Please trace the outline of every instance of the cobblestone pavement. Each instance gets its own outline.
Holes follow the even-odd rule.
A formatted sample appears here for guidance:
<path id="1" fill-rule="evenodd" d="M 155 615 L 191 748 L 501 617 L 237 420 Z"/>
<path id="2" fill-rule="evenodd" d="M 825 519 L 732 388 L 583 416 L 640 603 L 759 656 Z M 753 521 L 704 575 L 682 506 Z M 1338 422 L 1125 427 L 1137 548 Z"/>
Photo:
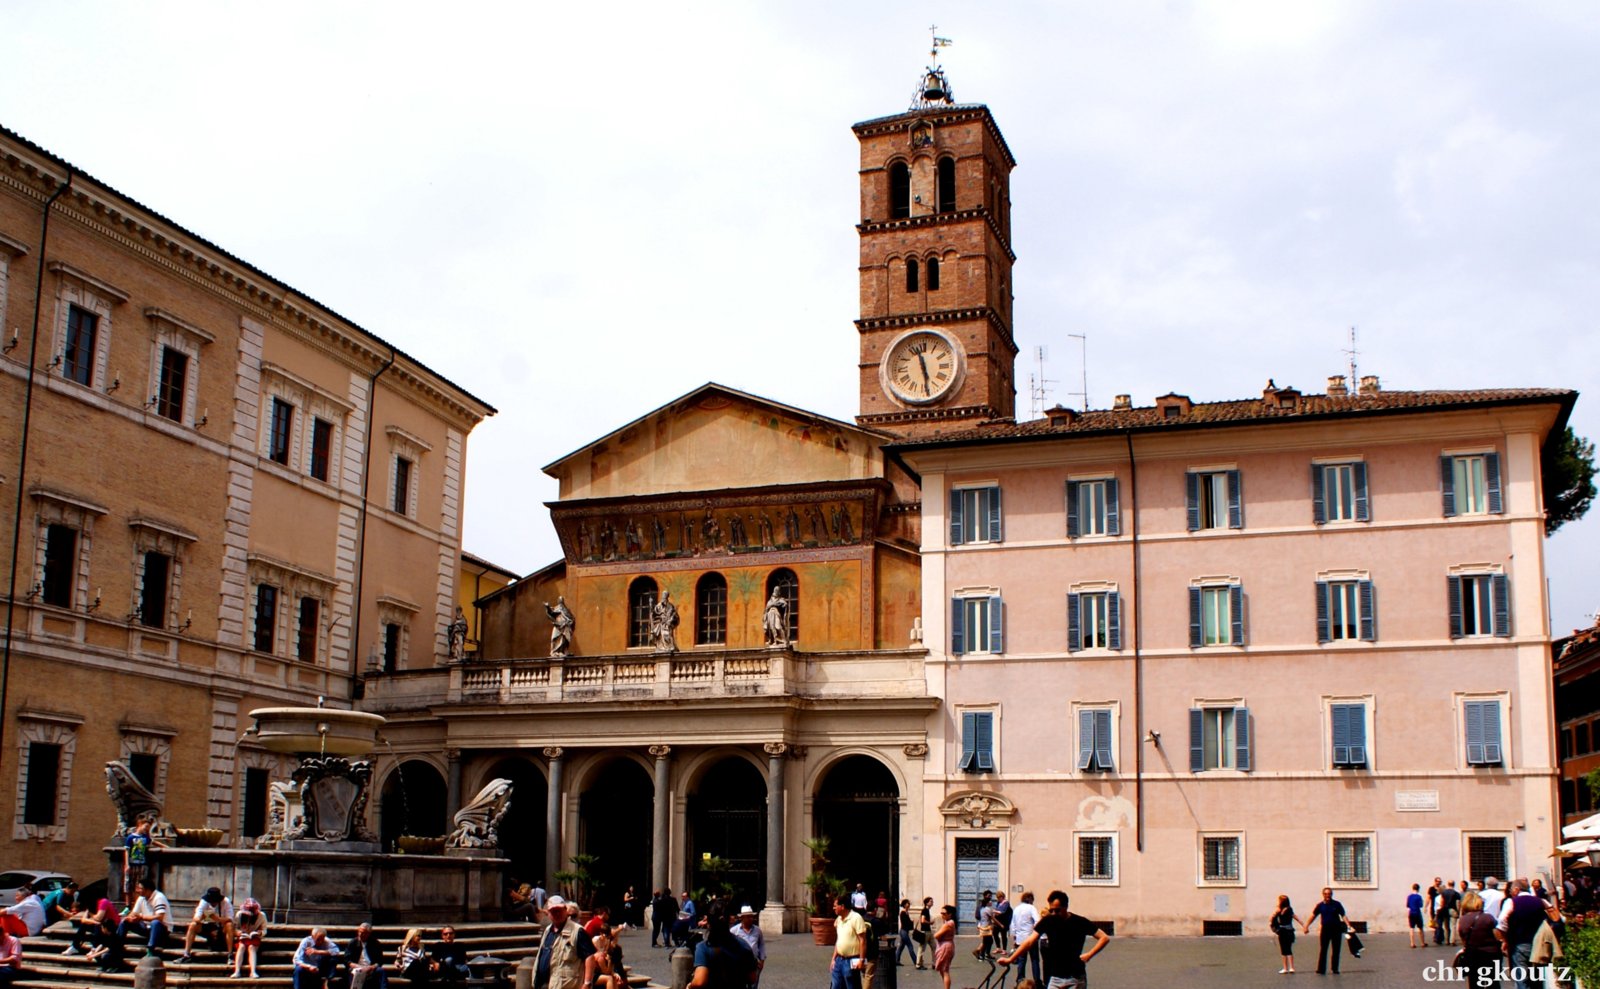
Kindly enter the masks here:
<path id="1" fill-rule="evenodd" d="M 1139 987 L 1181 987 L 1185 989 L 1253 989 L 1257 987 L 1338 987 L 1342 989 L 1405 989 L 1434 985 L 1440 978 L 1426 979 L 1423 970 L 1448 964 L 1456 949 L 1433 947 L 1410 949 L 1405 934 L 1365 935 L 1366 949 L 1358 960 L 1343 954 L 1340 976 L 1317 977 L 1315 970 L 1317 941 L 1314 934 L 1297 939 L 1295 957 L 1298 975 L 1280 976 L 1276 940 L 1271 934 L 1233 938 L 1117 937 L 1088 966 L 1092 989 Z M 769 957 L 761 989 L 827 989 L 830 949 L 812 944 L 809 934 L 791 934 L 768 940 Z M 660 984 L 671 986 L 670 951 L 649 948 L 648 932 L 629 931 L 623 941 L 626 963 Z M 959 937 L 951 989 L 970 989 L 979 985 L 988 967 L 969 955 L 977 938 Z M 939 977 L 931 971 L 918 971 L 908 965 L 897 970 L 899 989 L 943 989 Z"/>

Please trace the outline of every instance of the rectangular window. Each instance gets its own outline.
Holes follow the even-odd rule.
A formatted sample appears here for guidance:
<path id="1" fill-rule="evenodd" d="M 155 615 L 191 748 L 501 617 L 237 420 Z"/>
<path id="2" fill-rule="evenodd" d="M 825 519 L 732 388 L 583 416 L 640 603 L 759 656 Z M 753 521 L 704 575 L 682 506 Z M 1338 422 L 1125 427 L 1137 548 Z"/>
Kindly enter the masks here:
<path id="1" fill-rule="evenodd" d="M 1113 591 L 1076 592 L 1068 594 L 1068 651 L 1078 651 L 1086 649 L 1122 649 L 1120 595 Z"/>
<path id="2" fill-rule="evenodd" d="M 1474 881 L 1481 880 L 1491 876 L 1502 879 L 1510 873 L 1510 863 L 1507 837 L 1499 835 L 1469 835 L 1467 839 L 1467 854 L 1469 878 Z"/>
<path id="3" fill-rule="evenodd" d="M 1500 458 L 1497 452 L 1457 456 L 1448 455 L 1441 457 L 1441 485 L 1444 516 L 1449 517 L 1460 515 L 1500 514 L 1503 510 Z"/>
<path id="4" fill-rule="evenodd" d="M 1001 490 L 997 485 L 971 488 L 959 488 L 951 490 L 950 517 L 950 541 L 952 545 L 971 543 L 998 542 L 1002 540 Z"/>
<path id="5" fill-rule="evenodd" d="M 65 346 L 62 356 L 62 373 L 64 377 L 86 386 L 92 384 L 96 345 L 98 316 L 75 305 L 69 305 Z"/>
<path id="6" fill-rule="evenodd" d="M 317 661 L 320 618 L 320 601 L 312 597 L 301 597 L 300 602 L 297 626 L 296 655 L 299 661 L 312 664 Z"/>
<path id="7" fill-rule="evenodd" d="M 1503 764 L 1501 709 L 1500 700 L 1466 700 L 1462 705 L 1466 744 L 1466 761 L 1469 766 L 1499 766 Z"/>
<path id="8" fill-rule="evenodd" d="M 1228 528 L 1243 528 L 1241 471 L 1236 470 L 1191 472 L 1187 476 L 1187 490 L 1188 530 L 1193 531 Z"/>
<path id="9" fill-rule="evenodd" d="M 168 595 L 171 566 L 171 558 L 160 552 L 150 551 L 143 554 L 143 562 L 140 591 L 139 616 L 140 624 L 153 628 L 165 628 L 167 623 Z"/>
<path id="10" fill-rule="evenodd" d="M 294 410 L 294 406 L 274 396 L 271 405 L 268 451 L 269 460 L 285 465 L 289 465 Z"/>
<path id="11" fill-rule="evenodd" d="M 153 794 L 158 792 L 157 786 L 159 766 L 159 756 L 151 753 L 130 753 L 127 758 L 127 766 L 132 775 L 148 790 Z"/>
<path id="12" fill-rule="evenodd" d="M 1373 883 L 1372 862 L 1372 836 L 1334 836 L 1332 840 L 1332 879 L 1334 885 L 1366 885 Z"/>
<path id="13" fill-rule="evenodd" d="M 1088 772 L 1113 772 L 1115 768 L 1113 754 L 1112 711 L 1107 708 L 1080 708 L 1079 713 L 1079 725 L 1078 770 Z"/>
<path id="14" fill-rule="evenodd" d="M 1077 881 L 1085 883 L 1110 883 L 1116 880 L 1115 859 L 1115 836 L 1079 834 L 1077 842 Z"/>
<path id="15" fill-rule="evenodd" d="M 52 826 L 57 823 L 60 769 L 62 746 L 55 743 L 29 742 L 26 785 L 24 790 L 23 823 L 29 825 Z"/>
<path id="16" fill-rule="evenodd" d="M 1192 772 L 1222 769 L 1247 770 L 1251 769 L 1249 710 L 1244 707 L 1219 706 L 1190 709 L 1190 766 Z"/>
<path id="17" fill-rule="evenodd" d="M 69 609 L 73 604 L 78 552 L 78 531 L 68 526 L 57 524 L 49 524 L 46 529 L 43 573 L 41 584 L 41 598 L 44 603 Z"/>
<path id="18" fill-rule="evenodd" d="M 1244 634 L 1242 588 L 1235 584 L 1196 586 L 1189 587 L 1190 647 L 1195 648 L 1203 646 L 1244 644 Z"/>
<path id="19" fill-rule="evenodd" d="M 1508 578 L 1503 574 L 1469 574 L 1448 576 L 1448 594 L 1450 633 L 1452 638 L 1510 635 L 1509 600 Z"/>
<path id="20" fill-rule="evenodd" d="M 1313 519 L 1316 524 L 1324 524 L 1329 522 L 1368 521 L 1370 517 L 1369 511 L 1367 465 L 1362 461 L 1352 463 L 1312 465 L 1313 499 Z"/>
<path id="21" fill-rule="evenodd" d="M 313 478 L 323 481 L 328 481 L 330 476 L 331 448 L 333 428 L 332 423 L 320 418 L 313 418 L 311 450 L 309 472 Z"/>
<path id="22" fill-rule="evenodd" d="M 1202 840 L 1202 875 L 1205 882 L 1239 882 L 1241 877 L 1241 839 L 1237 836 L 1204 836 Z"/>
<path id="23" fill-rule="evenodd" d="M 278 589 L 274 586 L 266 584 L 257 585 L 254 627 L 254 649 L 259 652 L 270 653 L 274 652 Z"/>
<path id="24" fill-rule="evenodd" d="M 958 768 L 963 772 L 992 772 L 994 768 L 994 711 L 963 711 L 962 716 L 962 753 Z"/>
<path id="25" fill-rule="evenodd" d="M 1332 764 L 1334 768 L 1365 768 L 1368 762 L 1367 755 L 1366 705 L 1362 703 L 1332 703 L 1329 708 L 1332 738 Z"/>
<path id="26" fill-rule="evenodd" d="M 241 834 L 247 838 L 256 838 L 266 833 L 268 816 L 269 792 L 269 780 L 267 770 L 248 766 L 244 771 L 242 801 Z"/>
<path id="27" fill-rule="evenodd" d="M 385 623 L 383 627 L 384 638 L 383 655 L 383 672 L 392 673 L 397 671 L 400 658 L 401 626 L 396 623 Z"/>
<path id="28" fill-rule="evenodd" d="M 960 597 L 952 599 L 952 640 L 951 649 L 953 654 L 997 654 L 1003 652 L 1003 602 L 999 596 L 987 597 Z"/>
<path id="29" fill-rule="evenodd" d="M 160 371 L 156 396 L 156 413 L 162 417 L 176 422 L 181 421 L 183 417 L 188 361 L 188 355 L 171 347 L 164 346 L 162 350 Z"/>
<path id="30" fill-rule="evenodd" d="M 1592 751 L 1591 742 L 1590 723 L 1584 722 L 1575 725 L 1572 731 L 1572 740 L 1571 745 L 1574 755 L 1587 755 Z"/>
<path id="31" fill-rule="evenodd" d="M 1119 487 L 1116 478 L 1067 482 L 1067 529 L 1069 537 L 1118 535 L 1120 531 Z"/>
<path id="32" fill-rule="evenodd" d="M 1341 580 L 1337 581 L 1319 581 L 1316 585 L 1316 607 L 1319 642 L 1340 641 L 1374 641 L 1376 636 L 1375 594 L 1372 582 L 1365 580 Z"/>
<path id="33" fill-rule="evenodd" d="M 395 457 L 393 482 L 394 486 L 392 506 L 393 511 L 400 514 L 408 514 L 412 469 L 412 462 L 406 457 Z"/>

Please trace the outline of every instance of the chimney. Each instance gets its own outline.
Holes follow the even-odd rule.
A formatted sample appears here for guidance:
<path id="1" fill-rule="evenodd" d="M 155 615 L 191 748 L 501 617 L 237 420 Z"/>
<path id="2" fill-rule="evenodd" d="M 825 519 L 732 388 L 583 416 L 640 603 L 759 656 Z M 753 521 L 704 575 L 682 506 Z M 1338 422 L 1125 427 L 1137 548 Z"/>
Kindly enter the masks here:
<path id="1" fill-rule="evenodd" d="M 1071 409 L 1058 404 L 1046 410 L 1045 414 L 1051 426 L 1070 426 L 1076 418 L 1076 413 Z"/>
<path id="2" fill-rule="evenodd" d="M 1113 411 L 1126 411 L 1131 410 L 1131 395 L 1127 394 L 1119 394 L 1114 397 Z"/>
<path id="3" fill-rule="evenodd" d="M 1345 379 L 1343 375 L 1328 376 L 1328 381 L 1327 394 L 1331 397 L 1345 397 L 1348 393 Z"/>
<path id="4" fill-rule="evenodd" d="M 1362 395 L 1374 395 L 1380 392 L 1380 381 L 1378 376 L 1374 375 L 1365 375 L 1360 378 L 1359 393 Z"/>

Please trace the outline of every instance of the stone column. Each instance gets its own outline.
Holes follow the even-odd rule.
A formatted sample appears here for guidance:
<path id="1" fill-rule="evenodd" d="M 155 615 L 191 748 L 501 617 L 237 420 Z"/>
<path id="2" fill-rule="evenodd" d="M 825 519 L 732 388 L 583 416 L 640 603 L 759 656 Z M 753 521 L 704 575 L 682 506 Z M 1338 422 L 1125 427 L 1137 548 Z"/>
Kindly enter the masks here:
<path id="1" fill-rule="evenodd" d="M 784 899 L 784 764 L 789 746 L 785 743 L 778 742 L 764 744 L 764 751 L 769 755 L 769 772 L 767 784 L 766 899 L 769 904 L 782 904 Z"/>
<path id="2" fill-rule="evenodd" d="M 664 888 L 669 884 L 668 869 L 670 847 L 670 823 L 671 805 L 670 778 L 670 761 L 671 747 L 667 745 L 653 745 L 648 750 L 655 760 L 654 773 L 654 796 L 652 842 L 652 884 L 654 888 Z"/>
<path id="3" fill-rule="evenodd" d="M 462 807 L 462 777 L 461 750 L 454 748 L 446 748 L 447 768 L 447 790 L 446 821 L 447 827 L 453 829 L 454 816 Z"/>
<path id="4" fill-rule="evenodd" d="M 562 857 L 561 824 L 562 778 L 564 749 L 553 745 L 542 750 L 548 761 L 548 781 L 546 814 L 545 885 L 548 890 L 556 888 L 554 873 L 563 868 Z"/>

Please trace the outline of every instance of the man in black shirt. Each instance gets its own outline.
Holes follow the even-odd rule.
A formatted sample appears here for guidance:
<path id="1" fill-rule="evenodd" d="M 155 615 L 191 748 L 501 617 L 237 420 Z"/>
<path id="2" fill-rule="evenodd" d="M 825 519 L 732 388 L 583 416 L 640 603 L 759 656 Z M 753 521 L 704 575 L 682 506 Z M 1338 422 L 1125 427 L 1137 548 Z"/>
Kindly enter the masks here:
<path id="1" fill-rule="evenodd" d="M 1070 912 L 1068 908 L 1068 894 L 1057 889 L 1047 896 L 1047 913 L 1035 926 L 1033 932 L 1016 944 L 1011 953 L 997 958 L 998 964 L 1009 965 L 1025 955 L 1036 942 L 1040 946 L 1047 989 L 1087 989 L 1086 963 L 1109 943 L 1110 937 L 1092 921 Z M 1083 949 L 1084 940 L 1092 935 L 1097 941 L 1086 953 Z"/>
<path id="2" fill-rule="evenodd" d="M 1333 899 L 1331 888 L 1324 887 L 1321 892 L 1322 900 L 1312 910 L 1310 916 L 1304 921 L 1304 932 L 1308 933 L 1313 920 L 1321 920 L 1317 974 L 1326 974 L 1328 957 L 1331 948 L 1333 974 L 1339 974 L 1339 965 L 1343 939 L 1347 922 L 1344 909 L 1340 903 Z"/>

